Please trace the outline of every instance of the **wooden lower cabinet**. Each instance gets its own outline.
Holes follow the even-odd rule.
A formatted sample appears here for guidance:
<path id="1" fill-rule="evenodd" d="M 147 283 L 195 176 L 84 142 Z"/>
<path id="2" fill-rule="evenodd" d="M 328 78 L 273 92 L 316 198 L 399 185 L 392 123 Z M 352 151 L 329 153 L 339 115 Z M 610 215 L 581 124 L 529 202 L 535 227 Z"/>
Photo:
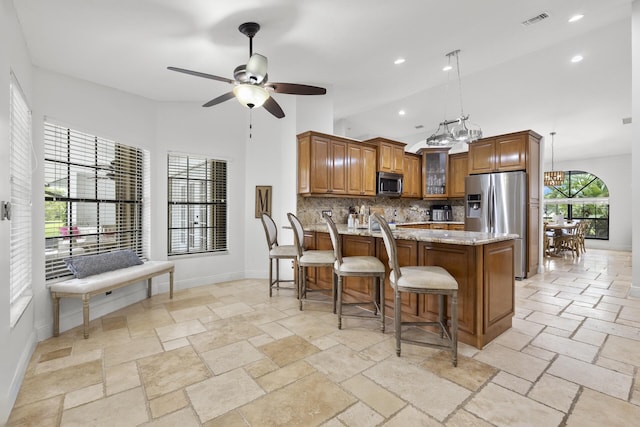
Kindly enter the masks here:
<path id="1" fill-rule="evenodd" d="M 480 348 L 511 327 L 513 316 L 515 312 L 514 299 L 515 280 L 514 275 L 514 241 L 504 241 L 478 246 L 467 246 L 420 242 L 418 250 L 420 265 L 437 265 L 446 269 L 458 281 L 458 307 L 459 341 Z M 437 298 L 430 296 L 420 296 L 418 316 L 430 319 L 437 319 Z"/>
<path id="2" fill-rule="evenodd" d="M 390 308 L 389 313 L 393 313 L 394 301 L 394 290 L 390 285 L 389 276 L 390 270 L 388 262 L 388 255 L 382 238 L 376 238 L 376 245 L 377 257 L 382 261 L 385 266 L 385 305 Z M 396 240 L 398 255 L 398 262 L 401 266 L 413 266 L 417 265 L 418 255 L 418 242 L 410 240 Z M 411 315 L 417 315 L 418 311 L 418 301 L 417 294 L 401 293 L 402 312 Z M 392 314 L 388 314 L 391 318 Z"/>
<path id="3" fill-rule="evenodd" d="M 345 301 L 371 301 L 374 294 L 374 279 L 365 277 L 343 277 L 343 291 L 345 295 Z M 371 237 L 350 235 L 342 235 L 342 254 L 344 257 L 353 256 L 376 256 L 376 251 L 375 240 Z M 349 297 L 353 297 L 351 300 Z"/>
<path id="4" fill-rule="evenodd" d="M 333 269 L 330 267 L 318 267 L 308 270 L 314 270 L 314 280 L 313 282 L 309 280 L 309 286 L 313 289 L 325 289 L 329 291 L 329 296 L 333 286 Z M 315 249 L 320 250 L 333 250 L 333 247 L 329 233 L 315 233 Z"/>

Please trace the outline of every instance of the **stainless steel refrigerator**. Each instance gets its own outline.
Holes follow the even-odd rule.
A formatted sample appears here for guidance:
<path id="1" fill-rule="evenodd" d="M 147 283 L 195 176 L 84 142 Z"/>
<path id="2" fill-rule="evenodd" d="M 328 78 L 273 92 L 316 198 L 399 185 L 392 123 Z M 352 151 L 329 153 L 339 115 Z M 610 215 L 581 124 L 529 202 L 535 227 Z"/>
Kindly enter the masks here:
<path id="1" fill-rule="evenodd" d="M 515 242 L 515 278 L 526 278 L 526 264 L 527 254 L 526 239 L 527 225 L 526 190 L 526 173 L 521 171 L 466 176 L 465 181 L 465 230 L 495 233 L 503 233 L 518 234 L 519 238 Z"/>

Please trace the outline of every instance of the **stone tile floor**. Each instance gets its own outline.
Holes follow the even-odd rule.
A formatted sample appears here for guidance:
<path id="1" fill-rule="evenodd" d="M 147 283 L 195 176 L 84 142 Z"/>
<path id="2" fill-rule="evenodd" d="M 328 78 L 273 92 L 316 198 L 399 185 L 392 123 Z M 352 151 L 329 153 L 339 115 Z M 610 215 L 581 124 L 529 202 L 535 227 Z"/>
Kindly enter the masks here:
<path id="1" fill-rule="evenodd" d="M 628 426 L 640 423 L 640 299 L 627 297 L 631 278 L 631 253 L 590 250 L 579 258 L 554 258 L 545 260 L 547 272 L 516 283 L 516 311 L 513 327 L 480 351 L 461 343 L 458 368 L 453 368 L 446 352 L 403 344 L 403 356 L 395 357 L 391 318 L 385 335 L 374 320 L 345 319 L 345 329 L 340 330 L 327 305 L 316 304 L 300 312 L 290 291 L 281 291 L 269 300 L 266 280 L 242 280 L 177 291 L 172 301 L 163 293 L 91 322 L 90 339 L 84 340 L 79 327 L 38 344 L 7 425 L 12 426 L 286 426 L 556 426 Z"/>

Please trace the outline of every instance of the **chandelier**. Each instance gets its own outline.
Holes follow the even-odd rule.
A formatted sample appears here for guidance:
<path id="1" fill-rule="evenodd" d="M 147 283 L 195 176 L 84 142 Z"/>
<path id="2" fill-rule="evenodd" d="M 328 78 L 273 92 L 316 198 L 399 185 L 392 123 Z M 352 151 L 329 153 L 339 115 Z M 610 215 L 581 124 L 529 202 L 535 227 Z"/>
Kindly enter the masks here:
<path id="1" fill-rule="evenodd" d="M 448 58 L 448 65 L 445 69 L 448 71 L 446 92 L 448 96 L 449 84 L 449 73 L 452 68 L 451 63 L 451 58 L 455 55 L 460 101 L 460 117 L 450 120 L 444 119 L 438 126 L 434 134 L 427 138 L 426 142 L 427 146 L 450 147 L 460 142 L 470 143 L 482 137 L 482 132 L 480 128 L 468 121 L 469 115 L 464 115 L 462 96 L 462 88 L 459 63 L 459 57 L 460 49 L 445 54 Z M 445 118 L 446 116 L 446 97 L 445 99 Z"/>
<path id="2" fill-rule="evenodd" d="M 551 169 L 553 170 L 544 172 L 544 186 L 558 186 L 563 184 L 565 177 L 565 171 L 554 171 L 554 137 L 557 132 L 551 132 L 550 134 L 552 138 L 551 145 L 552 162 Z"/>

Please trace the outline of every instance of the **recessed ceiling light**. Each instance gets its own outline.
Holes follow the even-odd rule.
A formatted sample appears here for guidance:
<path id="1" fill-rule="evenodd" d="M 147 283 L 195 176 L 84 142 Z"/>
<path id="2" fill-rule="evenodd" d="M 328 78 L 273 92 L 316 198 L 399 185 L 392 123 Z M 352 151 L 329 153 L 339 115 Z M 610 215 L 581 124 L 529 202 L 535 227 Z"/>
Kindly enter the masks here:
<path id="1" fill-rule="evenodd" d="M 399 58 L 394 61 L 395 66 L 396 65 L 397 65 L 401 64 L 405 62 L 405 59 L 403 58 Z"/>
<path id="2" fill-rule="evenodd" d="M 450 71 L 453 67 L 450 65 L 448 65 L 442 68 L 444 69 L 441 70 L 446 71 Z"/>
<path id="3" fill-rule="evenodd" d="M 405 110 L 399 110 L 398 114 L 401 116 L 404 116 L 406 114 Z"/>
<path id="4" fill-rule="evenodd" d="M 571 60 L 572 63 L 576 63 L 580 62 L 584 59 L 582 55 L 576 55 L 572 57 Z"/>
<path id="5" fill-rule="evenodd" d="M 573 15 L 568 21 L 570 23 L 572 23 L 578 21 L 584 17 L 584 15 L 582 14 L 575 14 L 577 15 Z"/>

